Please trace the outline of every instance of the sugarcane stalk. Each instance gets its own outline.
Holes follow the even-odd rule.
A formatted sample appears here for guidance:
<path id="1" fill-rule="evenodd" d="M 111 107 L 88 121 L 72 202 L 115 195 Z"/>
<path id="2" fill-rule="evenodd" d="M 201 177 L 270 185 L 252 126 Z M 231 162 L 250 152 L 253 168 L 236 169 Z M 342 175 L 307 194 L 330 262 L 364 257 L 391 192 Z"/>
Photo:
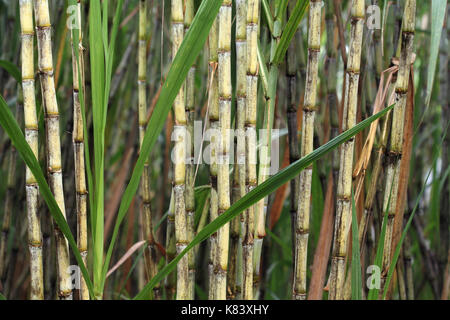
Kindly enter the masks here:
<path id="1" fill-rule="evenodd" d="M 82 97 L 84 97 L 85 88 L 84 85 L 84 68 L 83 47 L 82 43 L 83 37 L 81 29 L 81 1 L 77 2 L 77 24 L 80 28 L 78 34 L 78 39 L 73 38 L 74 34 L 71 31 L 73 82 L 73 98 L 74 102 L 73 117 L 74 124 L 72 137 L 74 150 L 75 172 L 76 205 L 77 219 L 77 244 L 85 266 L 87 263 L 88 244 L 87 231 L 87 198 L 88 194 L 86 185 L 84 145 L 84 131 L 83 118 L 80 98 L 80 90 L 84 91 Z M 80 290 L 79 294 L 80 300 L 89 300 L 89 292 L 84 278 L 80 274 Z M 78 58 L 75 49 L 76 44 L 79 47 Z"/>
<path id="2" fill-rule="evenodd" d="M 236 32 L 235 36 L 236 50 L 236 92 L 237 108 L 235 125 L 236 131 L 235 157 L 233 187 L 233 203 L 238 200 L 246 194 L 246 177 L 245 154 L 245 109 L 247 90 L 246 74 L 247 72 L 247 35 L 246 31 L 247 21 L 247 0 L 236 0 Z M 230 299 L 237 298 L 237 292 L 241 293 L 242 275 L 242 248 L 243 234 L 240 227 L 243 223 L 243 214 L 232 219 L 231 226 L 230 247 L 228 280 L 229 294 Z"/>
<path id="3" fill-rule="evenodd" d="M 257 47 L 259 24 L 260 0 L 248 0 L 247 5 L 246 36 L 247 34 L 247 75 L 246 79 L 247 83 L 246 94 L 245 117 L 246 155 L 245 163 L 246 169 L 246 193 L 251 191 L 257 186 L 257 135 L 256 135 L 258 84 L 258 70 Z M 255 206 L 251 206 L 244 212 L 243 239 L 243 265 L 242 298 L 245 300 L 253 300 L 253 266 L 254 244 L 254 232 Z"/>
<path id="4" fill-rule="evenodd" d="M 211 137 L 210 138 L 210 182 L 211 186 L 210 207 L 210 220 L 212 221 L 217 218 L 218 214 L 217 176 L 218 172 L 217 150 L 219 119 L 218 81 L 217 73 L 218 59 L 218 18 L 216 18 L 210 30 L 208 43 L 209 47 L 209 84 L 208 107 L 208 111 Z M 215 300 L 215 286 L 214 265 L 217 249 L 217 233 L 215 233 L 209 238 L 210 252 L 208 267 L 209 277 L 209 285 L 208 296 L 209 300 Z"/>
<path id="5" fill-rule="evenodd" d="M 189 70 L 185 85 L 186 95 L 186 104 L 185 106 L 187 122 L 187 132 L 188 136 L 186 150 L 187 150 L 186 167 L 186 189 L 185 194 L 188 236 L 189 243 L 192 240 L 195 234 L 194 225 L 195 201 L 194 189 L 195 183 L 194 149 L 194 131 L 195 109 L 195 81 L 196 67 L 194 63 Z M 189 299 L 194 299 L 195 291 L 195 258 L 194 251 L 192 250 L 188 253 L 189 267 L 189 283 L 190 287 L 189 294 L 190 294 Z M 194 0 L 185 0 L 185 6 L 184 21 L 185 33 L 188 31 L 192 23 L 194 16 Z"/>
<path id="6" fill-rule="evenodd" d="M 355 139 L 353 138 L 340 145 L 340 166 L 337 189 L 337 200 L 333 248 L 333 253 L 331 266 L 329 299 L 334 300 L 341 300 L 344 296 L 345 268 L 345 261 L 347 253 L 348 234 L 351 224 L 351 196 L 352 180 L 354 145 Z M 342 127 L 343 132 L 355 126 L 358 100 L 358 92 L 362 45 L 362 40 L 364 24 L 365 6 L 363 0 L 352 0 L 351 9 L 351 36 L 348 60 L 347 64 Z"/>
<path id="7" fill-rule="evenodd" d="M 314 122 L 316 110 L 318 109 L 317 96 L 318 72 L 318 61 L 320 50 L 321 22 L 321 13 L 323 2 L 320 0 L 315 0 L 310 2 L 309 16 L 308 49 L 308 57 L 305 87 L 305 95 L 303 107 L 303 115 L 301 145 L 301 157 L 305 156 L 313 151 L 314 129 Z M 300 173 L 299 183 L 298 209 L 297 213 L 295 239 L 295 263 L 293 293 L 293 299 L 298 300 L 306 300 L 306 294 L 307 250 L 308 244 L 310 217 L 310 207 L 312 172 L 312 165 Z"/>
<path id="8" fill-rule="evenodd" d="M 33 4 L 31 0 L 20 1 L 20 12 L 22 39 L 21 60 L 22 58 L 22 82 L 23 100 L 25 127 L 25 137 L 27 142 L 36 158 L 38 159 L 38 123 L 36 111 L 35 90 L 34 50 Z M 28 236 L 30 256 L 30 276 L 31 290 L 30 299 L 43 300 L 44 298 L 43 261 L 42 252 L 42 235 L 38 200 L 39 193 L 38 183 L 27 166 L 26 171 L 26 185 Z"/>
<path id="9" fill-rule="evenodd" d="M 139 138 L 141 148 L 144 137 L 147 124 L 147 47 L 147 0 L 139 0 L 139 24 L 138 55 L 138 108 Z M 146 274 L 148 280 L 152 279 L 157 273 L 156 249 L 153 231 L 152 215 L 151 208 L 149 160 L 147 159 L 144 165 L 143 173 L 141 178 L 140 193 L 142 203 L 141 212 L 143 223 L 143 235 L 147 243 L 147 249 L 144 254 L 145 258 Z M 154 298 L 159 298 L 160 294 L 160 287 L 158 283 L 153 290 Z"/>
<path id="10" fill-rule="evenodd" d="M 231 125 L 231 99 L 232 95 L 231 76 L 231 36 L 232 14 L 232 0 L 224 0 L 219 11 L 218 20 L 218 85 L 219 117 L 219 137 L 217 154 L 218 160 L 218 177 L 217 181 L 218 201 L 218 214 L 219 216 L 229 209 L 231 200 L 230 195 L 230 157 L 231 137 L 230 133 Z M 228 264 L 229 234 L 229 222 L 217 231 L 217 249 L 214 266 L 215 296 L 215 300 L 225 300 L 227 288 L 226 284 Z"/>
<path id="11" fill-rule="evenodd" d="M 394 220 L 396 213 L 400 171 L 403 140 L 403 131 L 406 105 L 409 83 L 410 67 L 412 60 L 414 38 L 416 2 L 415 0 L 406 0 L 404 10 L 401 37 L 401 45 L 399 67 L 395 92 L 395 106 L 392 112 L 392 125 L 389 151 L 387 157 L 387 166 L 383 206 L 383 212 L 388 212 L 388 218 L 386 228 L 386 233 L 384 243 L 382 277 L 382 288 L 390 266 L 393 241 L 393 236 Z"/>
<path id="12" fill-rule="evenodd" d="M 175 210 L 175 233 L 177 254 L 181 253 L 186 247 L 189 241 L 188 233 L 185 196 L 186 168 L 186 146 L 187 122 L 185 108 L 185 99 L 184 86 L 182 86 L 174 102 L 175 123 L 174 128 L 175 145 L 174 184 Z M 182 0 L 171 0 L 172 10 L 171 9 L 172 28 L 172 59 L 174 59 L 183 40 L 184 34 L 184 17 L 183 4 Z M 188 256 L 184 256 L 177 265 L 177 300 L 184 300 L 188 299 L 190 290 L 189 287 L 189 279 Z"/>
<path id="13" fill-rule="evenodd" d="M 45 117 L 47 156 L 47 169 L 49 180 L 49 184 L 61 212 L 66 219 L 62 177 L 61 150 L 59 120 L 59 113 L 54 81 L 50 15 L 49 11 L 48 0 L 35 0 L 34 3 L 36 26 L 37 24 L 38 61 Z M 61 300 L 72 299 L 72 289 L 69 272 L 69 256 L 67 240 L 57 225 L 55 224 L 56 245 L 58 272 L 58 295 Z"/>
<path id="14" fill-rule="evenodd" d="M 267 83 L 267 89 L 265 92 L 266 110 L 264 116 L 262 137 L 260 137 L 261 145 L 259 152 L 258 185 L 264 183 L 268 178 L 270 174 L 271 164 L 271 154 L 272 132 L 277 91 L 279 68 L 278 63 L 271 63 Z M 259 287 L 260 281 L 261 256 L 263 247 L 263 240 L 266 234 L 266 216 L 269 198 L 265 197 L 255 204 L 255 232 L 254 259 L 253 263 L 254 271 L 253 281 L 254 293 L 255 295 Z M 280 40 L 282 27 L 281 2 L 275 2 L 275 18 L 271 35 L 270 60 L 273 61 L 277 46 Z"/>

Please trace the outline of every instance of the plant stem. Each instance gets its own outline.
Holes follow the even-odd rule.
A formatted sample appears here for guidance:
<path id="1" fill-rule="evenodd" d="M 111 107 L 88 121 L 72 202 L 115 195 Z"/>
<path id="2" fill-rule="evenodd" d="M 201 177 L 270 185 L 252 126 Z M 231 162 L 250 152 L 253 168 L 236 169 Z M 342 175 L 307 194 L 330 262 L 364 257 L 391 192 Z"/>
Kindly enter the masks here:
<path id="1" fill-rule="evenodd" d="M 195 80 L 196 68 L 195 64 L 189 70 L 186 82 L 186 104 L 185 106 L 187 122 L 187 132 L 188 136 L 186 150 L 187 150 L 186 167 L 186 188 L 185 195 L 188 235 L 189 242 L 192 240 L 195 234 L 194 225 L 195 201 L 195 196 L 194 192 L 195 180 L 194 151 L 194 131 L 195 109 Z M 192 250 L 188 253 L 189 267 L 189 283 L 190 287 L 189 294 L 189 299 L 194 299 L 195 293 L 195 258 L 194 251 Z M 185 13 L 184 18 L 185 32 L 189 31 L 194 15 L 194 0 L 185 0 Z"/>
<path id="2" fill-rule="evenodd" d="M 416 2 L 415 0 L 406 0 L 405 4 L 401 36 L 401 45 L 399 67 L 395 92 L 395 99 L 396 103 L 393 110 L 391 135 L 389 152 L 387 156 L 387 166 L 383 207 L 383 212 L 388 212 L 388 218 L 386 228 L 386 234 L 384 242 L 382 278 L 382 291 L 384 291 L 384 283 L 385 277 L 390 266 L 393 240 L 393 234 L 394 220 L 396 213 L 400 171 L 402 153 L 403 137 L 403 130 L 404 124 L 406 103 L 409 85 L 410 69 L 412 58 L 414 38 Z"/>
<path id="3" fill-rule="evenodd" d="M 48 0 L 35 0 L 35 16 L 37 28 L 38 57 L 38 61 L 42 93 L 45 110 L 46 141 L 47 149 L 47 168 L 50 187 L 61 211 L 66 218 L 62 176 L 59 114 L 54 81 L 50 17 Z M 56 224 L 54 224 L 56 239 L 57 262 L 58 268 L 58 294 L 61 300 L 72 300 L 72 291 L 69 271 L 69 257 L 68 244 L 66 239 Z"/>
<path id="4" fill-rule="evenodd" d="M 217 218 L 218 214 L 217 176 L 218 171 L 217 156 L 218 133 L 219 123 L 219 111 L 218 88 L 217 68 L 218 64 L 218 54 L 217 50 L 218 40 L 218 18 L 216 18 L 210 30 L 208 43 L 209 45 L 209 84 L 208 107 L 209 118 L 211 134 L 210 141 L 210 182 L 211 186 L 210 209 L 210 220 L 212 221 Z M 217 246 L 217 232 L 210 236 L 210 259 L 208 267 L 209 277 L 209 300 L 215 300 L 215 287 L 214 264 L 216 258 Z"/>
<path id="5" fill-rule="evenodd" d="M 245 142 L 245 115 L 247 88 L 246 74 L 247 72 L 247 35 L 246 31 L 247 21 L 247 0 L 236 0 L 236 95 L 237 101 L 236 124 L 236 135 L 237 135 L 234 170 L 233 191 L 233 202 L 235 202 L 246 194 L 246 174 L 245 151 L 246 147 Z M 241 228 L 244 213 L 232 220 L 231 227 L 231 231 L 230 260 L 228 276 L 228 285 L 230 289 L 232 298 L 236 297 L 236 291 L 241 292 L 241 288 L 237 289 L 237 282 L 242 285 L 242 247 L 243 235 Z M 236 277 L 240 278 L 238 281 Z"/>
<path id="6" fill-rule="evenodd" d="M 318 61 L 320 50 L 321 26 L 321 13 L 323 2 L 320 0 L 314 0 L 310 2 L 309 16 L 308 55 L 307 70 L 305 84 L 305 95 L 303 107 L 303 115 L 301 145 L 301 157 L 305 156 L 313 151 L 314 129 L 314 123 L 316 111 L 318 107 L 317 100 L 318 70 Z M 293 293 L 293 299 L 302 300 L 306 300 L 307 251 L 308 245 L 310 218 L 310 206 L 312 175 L 313 165 L 300 172 L 299 183 L 298 210 L 297 214 L 295 234 L 295 263 Z"/>
<path id="7" fill-rule="evenodd" d="M 139 0 L 139 28 L 138 51 L 138 94 L 139 136 L 140 146 L 141 148 L 147 124 L 147 39 L 147 0 Z M 149 159 L 145 163 L 141 180 L 140 191 L 142 202 L 141 212 L 144 230 L 143 235 L 147 243 L 147 249 L 144 253 L 147 277 L 149 281 L 157 274 L 156 250 L 153 232 L 153 228 L 151 208 L 149 166 Z M 154 298 L 160 297 L 160 288 L 158 284 L 154 289 Z"/>
<path id="8" fill-rule="evenodd" d="M 230 205 L 230 168 L 229 164 L 231 141 L 230 137 L 231 121 L 231 99 L 232 95 L 231 74 L 231 44 L 232 4 L 232 0 L 224 0 L 220 9 L 218 17 L 219 24 L 218 39 L 218 72 L 219 128 L 220 136 L 218 150 L 218 214 L 219 216 L 229 209 Z M 214 268 L 215 282 L 215 300 L 225 300 L 227 288 L 226 284 L 228 261 L 229 233 L 229 225 L 228 223 L 217 231 L 217 248 L 216 259 Z"/>
<path id="9" fill-rule="evenodd" d="M 25 133 L 26 140 L 38 160 L 38 121 L 36 112 L 35 89 L 34 51 L 33 5 L 31 0 L 20 1 L 20 10 L 22 37 L 22 84 L 24 107 Z M 28 236 L 30 255 L 31 299 L 41 300 L 44 299 L 43 262 L 42 251 L 42 235 L 38 200 L 39 194 L 38 183 L 27 166 L 26 171 L 26 186 L 27 208 L 28 230 Z"/>
<path id="10" fill-rule="evenodd" d="M 257 49 L 259 22 L 260 0 L 248 0 L 247 5 L 247 25 L 246 29 L 247 39 L 247 83 L 246 94 L 245 117 L 246 155 L 246 193 L 251 191 L 257 186 L 257 137 L 256 132 L 257 112 L 258 68 Z M 242 298 L 245 300 L 253 300 L 253 265 L 254 243 L 254 224 L 255 206 L 251 205 L 244 213 L 243 250 L 243 265 Z"/>
<path id="11" fill-rule="evenodd" d="M 351 199 L 352 175 L 354 148 L 355 139 L 353 138 L 344 143 L 340 148 L 340 168 L 337 189 L 337 200 L 332 261 L 331 266 L 329 299 L 334 300 L 341 300 L 344 296 L 345 268 L 345 261 L 347 253 L 347 249 L 348 233 L 350 229 L 351 221 Z M 358 100 L 358 91 L 364 21 L 365 9 L 364 0 L 352 0 L 351 15 L 351 37 L 345 82 L 344 106 L 343 113 L 342 130 L 345 131 L 355 126 Z"/>
<path id="12" fill-rule="evenodd" d="M 82 97 L 85 97 L 84 76 L 84 68 L 83 47 L 82 42 L 83 38 L 81 24 L 81 1 L 77 2 L 77 24 L 80 28 L 78 34 L 78 39 L 73 39 L 73 34 L 71 31 L 72 57 L 73 81 L 73 98 L 74 102 L 73 117 L 73 144 L 74 150 L 75 172 L 76 205 L 77 219 L 78 248 L 83 259 L 84 264 L 87 265 L 88 244 L 87 227 L 87 198 L 88 194 L 86 186 L 85 163 L 84 127 L 80 96 L 80 90 L 84 91 Z M 80 300 L 89 300 L 89 293 L 84 279 L 80 274 Z M 75 48 L 78 44 L 78 61 L 76 55 Z"/>
<path id="13" fill-rule="evenodd" d="M 185 108 L 185 98 L 184 87 L 182 86 L 174 102 L 175 125 L 173 134 L 175 138 L 175 143 L 174 186 L 175 208 L 175 233 L 177 254 L 181 253 L 186 247 L 189 241 L 188 237 L 187 218 L 185 204 L 186 160 L 186 148 L 187 122 Z M 171 0 L 172 10 L 171 9 L 172 31 L 171 37 L 172 41 L 172 59 L 174 59 L 183 40 L 184 34 L 184 21 L 183 4 L 182 0 Z M 177 266 L 177 300 L 184 300 L 188 299 L 190 290 L 189 287 L 189 279 L 188 256 L 184 256 Z"/>

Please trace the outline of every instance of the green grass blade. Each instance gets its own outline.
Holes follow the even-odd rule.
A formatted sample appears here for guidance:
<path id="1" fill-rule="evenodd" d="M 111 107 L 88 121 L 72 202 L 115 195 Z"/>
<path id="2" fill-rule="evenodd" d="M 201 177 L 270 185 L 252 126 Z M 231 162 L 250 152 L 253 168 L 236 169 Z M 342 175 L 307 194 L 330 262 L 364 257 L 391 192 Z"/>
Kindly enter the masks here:
<path id="1" fill-rule="evenodd" d="M 22 78 L 21 73 L 18 67 L 14 64 L 8 61 L 4 60 L 0 60 L 0 67 L 7 71 L 18 83 L 21 83 L 22 82 Z"/>
<path id="2" fill-rule="evenodd" d="M 281 186 L 295 177 L 304 169 L 320 158 L 340 145 L 370 125 L 372 122 L 386 114 L 394 106 L 391 106 L 365 120 L 318 148 L 313 152 L 293 163 L 265 181 L 236 202 L 225 212 L 201 230 L 193 240 L 189 243 L 187 247 L 159 272 L 143 289 L 134 299 L 145 299 L 155 285 L 164 279 L 176 266 L 179 260 L 191 249 L 206 239 L 220 228 L 253 204 L 275 191 Z"/>
<path id="3" fill-rule="evenodd" d="M 93 268 L 94 282 L 96 289 L 96 294 L 100 295 L 102 290 L 100 286 L 102 273 L 103 251 L 103 190 L 102 186 L 103 176 L 104 142 L 102 138 L 103 126 L 104 93 L 105 87 L 105 72 L 104 37 L 102 23 L 102 8 L 99 0 L 90 0 L 89 21 L 89 38 L 90 50 L 91 72 L 92 94 L 93 127 L 94 147 L 94 195 L 94 208 L 91 208 L 91 218 L 93 234 Z"/>
<path id="4" fill-rule="evenodd" d="M 7 300 L 5 296 L 4 295 L 0 293 L 0 300 L 2 301 L 6 301 Z"/>
<path id="5" fill-rule="evenodd" d="M 352 188 L 352 251 L 351 274 L 351 288 L 352 300 L 362 300 L 362 285 L 361 262 L 360 257 L 359 238 L 358 223 L 356 211 L 356 205 L 354 197 L 354 191 Z"/>
<path id="6" fill-rule="evenodd" d="M 426 106 L 428 107 L 430 102 L 434 81 L 437 62 L 439 50 L 441 35 L 443 27 L 447 4 L 447 0 L 433 0 L 431 6 L 431 38 L 429 58 L 427 79 L 426 102 Z"/>
<path id="7" fill-rule="evenodd" d="M 58 205 L 47 183 L 44 175 L 39 163 L 25 139 L 25 138 L 14 116 L 2 96 L 0 94 L 0 124 L 8 135 L 19 154 L 25 163 L 30 169 L 37 181 L 39 186 L 39 190 L 43 198 L 47 204 L 50 212 L 53 218 L 68 241 L 83 275 L 91 295 L 93 294 L 93 286 L 77 246 L 77 244 L 63 215 L 60 210 Z"/>
<path id="8" fill-rule="evenodd" d="M 273 34 L 274 26 L 274 19 L 271 12 L 270 6 L 267 0 L 261 0 L 262 7 L 265 15 L 270 32 Z"/>
<path id="9" fill-rule="evenodd" d="M 117 238 L 120 226 L 125 216 L 139 185 L 140 178 L 144 168 L 144 163 L 149 156 L 155 142 L 162 130 L 174 100 L 185 79 L 190 68 L 205 44 L 208 34 L 213 22 L 216 17 L 221 5 L 221 1 L 213 0 L 205 0 L 201 4 L 188 31 L 172 64 L 149 122 L 147 128 L 143 141 L 140 154 L 138 158 L 129 183 L 124 193 L 116 220 L 110 244 L 107 252 L 103 269 L 103 279 L 105 279 L 115 242 Z"/>
<path id="10" fill-rule="evenodd" d="M 278 0 L 278 2 L 276 5 L 275 19 L 280 18 L 280 21 L 286 11 L 288 3 L 288 0 Z"/>
<path id="11" fill-rule="evenodd" d="M 272 60 L 271 63 L 276 64 L 280 64 L 283 60 L 287 50 L 291 41 L 294 36 L 299 24 L 303 18 L 307 9 L 309 5 L 309 0 L 298 0 L 286 25 L 284 29 Z"/>

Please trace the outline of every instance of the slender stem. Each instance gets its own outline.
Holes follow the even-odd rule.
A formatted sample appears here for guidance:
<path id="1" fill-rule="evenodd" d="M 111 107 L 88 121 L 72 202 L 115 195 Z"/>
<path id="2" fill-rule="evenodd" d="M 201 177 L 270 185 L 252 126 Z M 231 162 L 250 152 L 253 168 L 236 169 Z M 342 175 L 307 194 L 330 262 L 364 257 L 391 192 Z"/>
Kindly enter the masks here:
<path id="1" fill-rule="evenodd" d="M 303 115 L 301 145 L 301 157 L 305 156 L 313 151 L 314 127 L 315 114 L 318 107 L 317 98 L 318 72 L 318 61 L 320 50 L 321 20 L 321 14 L 323 2 L 320 0 L 311 1 L 309 12 L 308 54 L 307 71 L 305 85 L 305 95 L 303 107 Z M 295 263 L 293 293 L 293 299 L 300 300 L 306 299 L 307 252 L 310 218 L 310 207 L 312 172 L 312 165 L 300 173 L 299 186 L 298 206 L 295 235 Z"/>
<path id="2" fill-rule="evenodd" d="M 35 0 L 35 16 L 37 28 L 38 57 L 38 61 L 41 84 L 43 103 L 45 110 L 46 142 L 47 150 L 47 168 L 50 187 L 53 193 L 64 218 L 66 218 L 62 176 L 60 132 L 59 123 L 59 113 L 54 81 L 50 15 L 49 11 L 48 0 Z M 72 291 L 69 270 L 69 257 L 68 244 L 66 239 L 58 226 L 54 224 L 56 239 L 56 245 L 58 272 L 58 294 L 61 299 L 72 299 Z"/>
<path id="3" fill-rule="evenodd" d="M 229 209 L 230 205 L 230 167 L 229 165 L 231 141 L 230 131 L 231 127 L 231 99 L 232 95 L 231 76 L 231 36 L 232 14 L 232 0 L 224 0 L 220 9 L 218 17 L 219 24 L 218 37 L 218 72 L 219 128 L 220 135 L 218 149 L 218 183 L 217 187 L 218 195 L 218 214 L 219 216 Z M 217 231 L 217 249 L 214 267 L 215 283 L 215 300 L 225 300 L 227 288 L 226 284 L 228 261 L 229 233 L 229 225 L 228 223 Z"/>
<path id="4" fill-rule="evenodd" d="M 332 262 L 331 264 L 330 287 L 329 299 L 334 300 L 341 300 L 344 296 L 345 268 L 345 260 L 347 253 L 347 246 L 348 234 L 351 224 L 351 195 L 354 148 L 355 139 L 353 138 L 343 144 L 340 149 L 340 168 L 337 189 L 337 199 Z M 346 73 L 342 130 L 345 131 L 354 127 L 356 120 L 358 97 L 358 91 L 360 68 L 365 9 L 364 0 L 352 0 L 351 15 L 351 36 L 348 60 Z"/>
<path id="5" fill-rule="evenodd" d="M 247 72 L 247 34 L 246 30 L 247 22 L 247 0 L 236 0 L 236 97 L 237 101 L 236 124 L 236 137 L 237 135 L 235 158 L 233 188 L 233 202 L 235 202 L 246 194 L 246 174 L 245 151 L 245 115 L 247 88 L 246 74 Z M 228 277 L 228 285 L 230 289 L 230 297 L 235 299 L 237 291 L 241 292 L 242 276 L 242 248 L 243 234 L 241 231 L 241 225 L 243 221 L 243 214 L 232 220 L 231 227 L 230 259 Z M 239 289 L 237 287 L 239 281 Z"/>
<path id="6" fill-rule="evenodd" d="M 183 86 L 180 90 L 175 100 L 174 105 L 175 122 L 173 134 L 175 138 L 175 147 L 174 182 L 175 212 L 175 233 L 177 254 L 181 253 L 186 247 L 189 241 L 188 237 L 187 218 L 185 204 L 186 159 L 186 148 L 187 122 L 185 108 L 185 95 Z M 171 9 L 172 28 L 172 59 L 174 59 L 183 40 L 184 34 L 184 23 L 183 0 L 171 0 L 172 10 Z M 189 279 L 188 256 L 184 256 L 177 265 L 177 300 L 186 300 L 189 296 Z"/>
<path id="7" fill-rule="evenodd" d="M 247 37 L 247 83 L 246 94 L 245 117 L 246 155 L 246 193 L 251 191 L 257 186 L 257 138 L 256 133 L 257 111 L 258 69 L 257 48 L 259 24 L 260 0 L 248 0 L 247 5 L 247 25 L 246 29 Z M 251 206 L 244 212 L 243 251 L 243 271 L 242 298 L 245 300 L 253 300 L 253 265 L 254 243 L 254 224 L 255 206 Z"/>
<path id="8" fill-rule="evenodd" d="M 84 80 L 84 68 L 83 47 L 82 42 L 83 38 L 81 24 L 81 1 L 79 0 L 77 4 L 77 25 L 80 27 L 78 35 L 78 39 L 73 39 L 73 33 L 71 33 L 73 81 L 73 97 L 74 101 L 73 118 L 74 125 L 73 128 L 73 144 L 74 150 L 75 172 L 76 205 L 77 217 L 77 234 L 78 248 L 83 259 L 84 264 L 87 264 L 88 245 L 87 226 L 87 200 L 88 194 L 86 184 L 84 144 L 84 133 L 83 118 L 80 98 L 80 90 L 83 91 L 83 98 L 85 93 Z M 80 300 L 89 300 L 89 292 L 84 278 L 80 274 Z M 75 45 L 78 45 L 78 61 L 75 49 Z"/>
<path id="9" fill-rule="evenodd" d="M 138 107 L 139 135 L 140 147 L 142 144 L 147 124 L 147 39 L 147 0 L 140 0 L 139 5 L 139 28 L 138 51 Z M 157 274 L 156 247 L 153 233 L 150 192 L 149 159 L 145 163 L 140 186 L 140 194 L 142 201 L 141 213 L 143 222 L 143 235 L 147 243 L 147 249 L 144 253 L 147 277 L 149 281 Z M 158 284 L 154 289 L 154 298 L 158 298 L 160 294 L 160 288 Z"/>
<path id="10" fill-rule="evenodd" d="M 393 110 L 391 135 L 389 152 L 387 156 L 387 168 L 383 206 L 383 212 L 388 212 L 388 219 L 387 221 L 383 255 L 382 289 L 384 290 L 384 281 L 391 263 L 391 253 L 393 245 L 393 231 L 397 205 L 397 196 L 399 185 L 400 170 L 402 153 L 404 121 L 410 74 L 410 66 L 412 59 L 415 25 L 416 0 L 406 0 L 405 4 L 401 36 L 401 43 L 399 67 L 395 92 L 395 99 L 396 103 Z"/>
<path id="11" fill-rule="evenodd" d="M 188 235 L 189 242 L 192 240 L 195 234 L 194 225 L 195 201 L 194 189 L 195 183 L 194 149 L 194 131 L 195 109 L 195 80 L 196 68 L 195 64 L 190 68 L 185 85 L 186 87 L 186 104 L 185 106 L 187 122 L 187 132 L 188 136 L 186 149 L 187 153 L 186 164 L 186 186 L 185 195 Z M 194 251 L 192 250 L 188 253 L 189 267 L 189 283 L 190 287 L 189 294 L 189 299 L 194 299 L 195 293 L 195 258 Z M 185 13 L 184 18 L 185 32 L 189 31 L 194 15 L 194 0 L 185 0 Z"/>
<path id="12" fill-rule="evenodd" d="M 22 37 L 22 85 L 24 105 L 25 133 L 26 140 L 38 160 L 38 152 L 38 123 L 36 111 L 35 90 L 34 51 L 33 5 L 31 0 L 20 1 L 20 10 Z M 28 167 L 26 170 L 26 188 L 29 250 L 30 250 L 31 299 L 44 299 L 43 261 L 42 252 L 42 235 L 38 200 L 39 194 L 39 190 L 37 182 Z"/>
<path id="13" fill-rule="evenodd" d="M 271 163 L 271 155 L 272 133 L 277 92 L 279 68 L 277 64 L 271 64 L 268 79 L 268 87 L 265 92 L 266 108 L 264 118 L 262 135 L 260 135 L 261 145 L 259 152 L 258 185 L 264 183 L 270 175 Z M 254 271 L 254 291 L 257 292 L 260 282 L 260 273 L 261 263 L 260 263 L 263 246 L 263 240 L 265 236 L 266 220 L 266 216 L 269 198 L 265 197 L 256 203 L 255 212 L 255 236 L 254 259 L 253 263 Z M 282 24 L 282 17 L 279 12 L 281 3 L 276 1 L 275 6 L 276 15 L 271 36 L 270 59 L 272 61 L 281 36 Z"/>
<path id="14" fill-rule="evenodd" d="M 210 139 L 210 182 L 211 186 L 210 209 L 210 220 L 212 221 L 217 218 L 218 214 L 217 176 L 218 171 L 217 156 L 217 146 L 219 122 L 219 111 L 218 88 L 217 68 L 218 64 L 218 54 L 217 50 L 218 42 L 218 18 L 216 18 L 211 28 L 209 35 L 209 84 L 208 107 L 210 127 L 211 136 Z M 214 262 L 216 258 L 217 246 L 217 232 L 210 236 L 210 253 L 208 269 L 209 267 L 209 300 L 215 300 L 215 287 Z"/>

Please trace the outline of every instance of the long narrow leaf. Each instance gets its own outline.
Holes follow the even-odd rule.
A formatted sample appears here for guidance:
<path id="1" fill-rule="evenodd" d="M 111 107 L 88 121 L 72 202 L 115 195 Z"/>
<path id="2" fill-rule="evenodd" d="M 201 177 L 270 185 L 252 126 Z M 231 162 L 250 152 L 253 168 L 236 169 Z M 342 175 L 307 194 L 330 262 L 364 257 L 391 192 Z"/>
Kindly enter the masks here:
<path id="1" fill-rule="evenodd" d="M 4 69 L 19 83 L 21 83 L 22 79 L 21 73 L 18 67 L 14 64 L 8 61 L 4 60 L 0 60 L 0 67 Z"/>
<path id="2" fill-rule="evenodd" d="M 434 81 L 437 62 L 439 51 L 440 40 L 443 27 L 447 4 L 447 0 L 433 0 L 431 6 L 431 38 L 428 68 L 427 81 L 427 88 L 426 105 L 428 106 L 430 102 Z"/>

